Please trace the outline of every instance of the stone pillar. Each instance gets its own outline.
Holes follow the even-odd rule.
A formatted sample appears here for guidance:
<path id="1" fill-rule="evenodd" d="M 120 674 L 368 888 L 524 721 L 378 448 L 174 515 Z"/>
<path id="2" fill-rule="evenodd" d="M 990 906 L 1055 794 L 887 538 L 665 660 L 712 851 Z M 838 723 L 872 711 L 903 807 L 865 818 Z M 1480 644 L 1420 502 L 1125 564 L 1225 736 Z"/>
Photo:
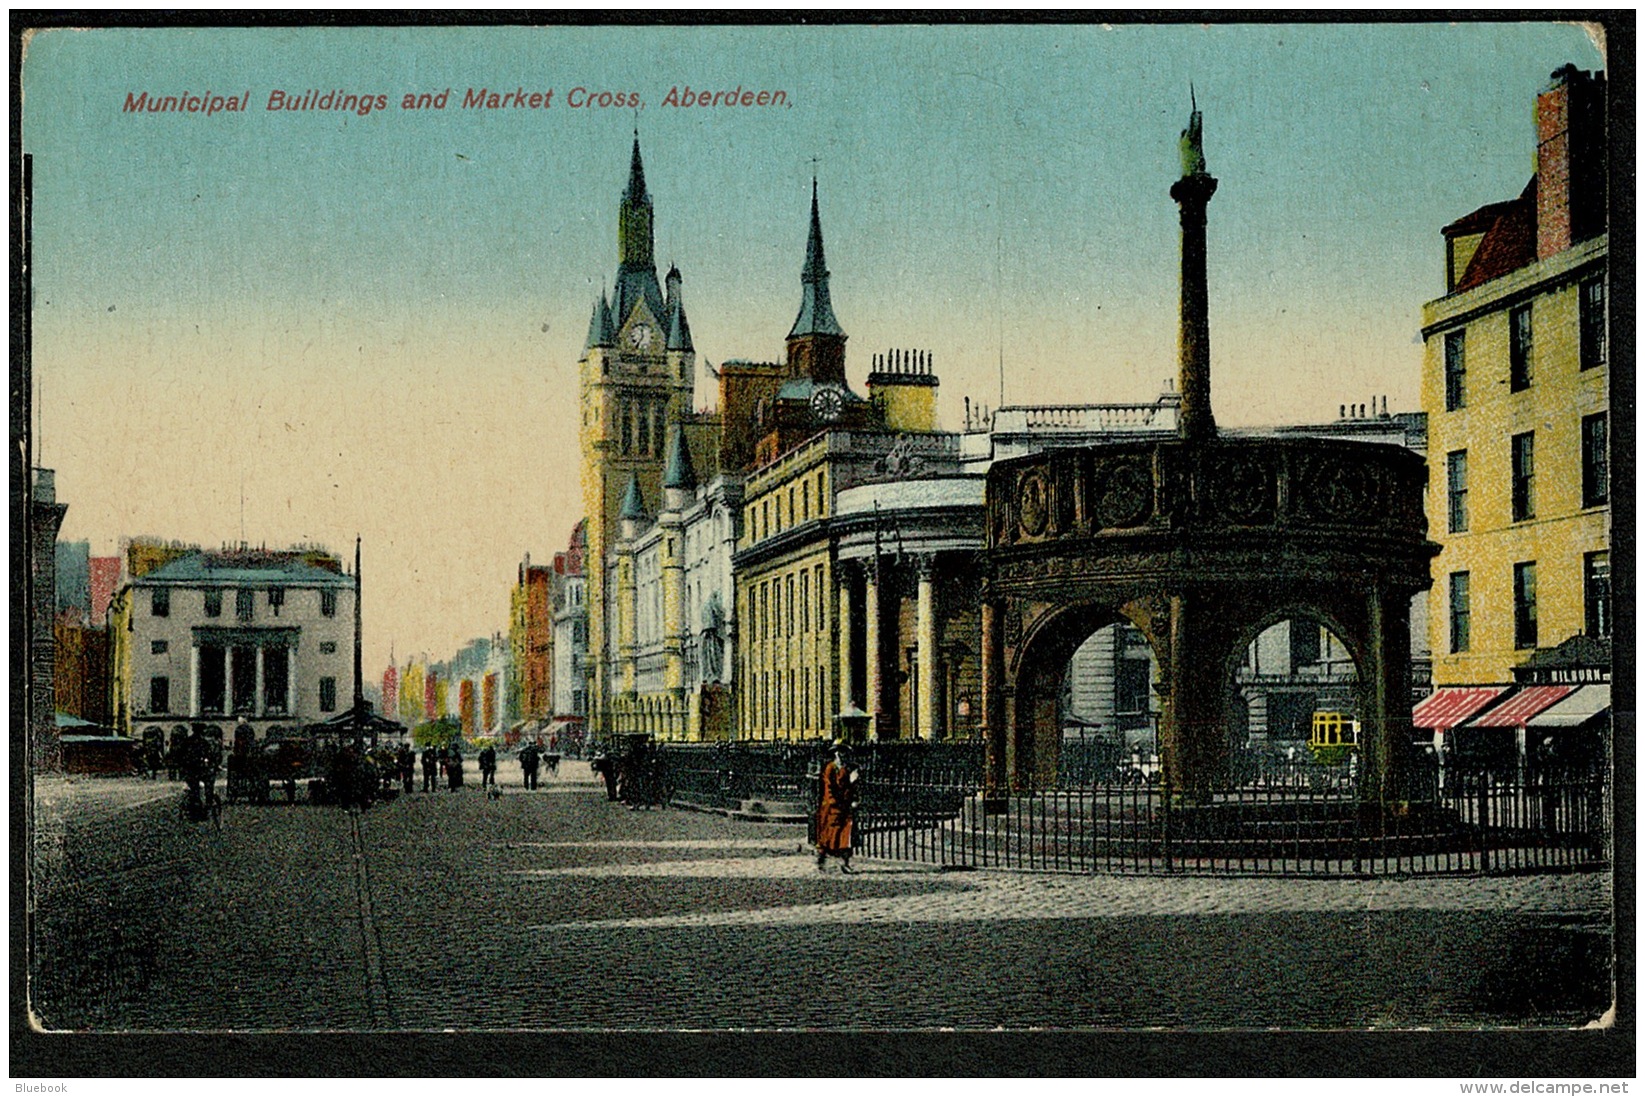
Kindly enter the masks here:
<path id="1" fill-rule="evenodd" d="M 199 718 L 201 714 L 200 661 L 200 651 L 198 643 L 191 645 L 190 654 L 190 690 L 188 711 L 191 718 Z"/>
<path id="2" fill-rule="evenodd" d="M 999 801 L 1008 790 L 1006 720 L 1004 705 L 1002 650 L 1003 608 L 997 601 L 985 597 L 981 606 L 981 718 L 986 738 L 985 799 Z"/>
<path id="3" fill-rule="evenodd" d="M 1217 180 L 1206 172 L 1200 137 L 1201 114 L 1195 109 L 1183 137 L 1183 176 L 1170 188 L 1170 195 L 1179 205 L 1181 229 L 1181 258 L 1179 336 L 1179 388 L 1182 396 L 1179 414 L 1179 436 L 1200 440 L 1215 435 L 1216 429 L 1210 401 L 1209 335 L 1206 257 L 1206 209 L 1217 187 Z"/>
<path id="4" fill-rule="evenodd" d="M 265 680 L 264 647 L 260 644 L 255 647 L 255 675 L 253 705 L 253 711 L 255 715 L 260 717 L 265 715 L 265 698 L 264 694 Z"/>
<path id="5" fill-rule="evenodd" d="M 922 555 L 917 560 L 918 576 L 917 601 L 918 634 L 917 733 L 920 739 L 930 741 L 936 737 L 937 723 L 937 632 L 934 601 L 934 556 Z"/>
<path id="6" fill-rule="evenodd" d="M 865 637 L 865 710 L 869 715 L 869 730 L 874 736 L 878 735 L 881 706 L 881 661 L 879 564 L 877 558 L 866 571 L 864 589 Z"/>
<path id="7" fill-rule="evenodd" d="M 839 694 L 838 711 L 844 712 L 853 706 L 854 684 L 852 673 L 852 662 L 853 654 L 851 644 L 853 618 L 851 592 L 851 569 L 842 561 L 835 570 L 839 595 L 837 652 L 839 667 Z"/>
<path id="8" fill-rule="evenodd" d="M 1366 686 L 1360 692 L 1368 710 L 1361 714 L 1361 799 L 1384 801 L 1403 799 L 1401 763 L 1411 741 L 1409 705 L 1409 595 L 1401 598 L 1394 592 L 1375 587 L 1368 593 L 1365 668 Z"/>
<path id="9" fill-rule="evenodd" d="M 287 673 L 288 681 L 287 686 L 286 717 L 295 720 L 298 714 L 297 678 L 297 649 L 295 644 L 287 647 Z"/>
<path id="10" fill-rule="evenodd" d="M 1162 702 L 1159 736 L 1162 760 L 1169 789 L 1199 798 L 1208 794 L 1215 779 L 1222 750 L 1221 707 L 1219 701 L 1220 682 L 1196 663 L 1215 646 L 1201 641 L 1207 625 L 1199 612 L 1198 599 L 1188 592 L 1176 592 L 1170 598 L 1170 647 L 1159 690 Z"/>
<path id="11" fill-rule="evenodd" d="M 224 655 L 224 717 L 234 715 L 235 709 L 234 699 L 233 656 L 234 646 L 226 642 L 223 649 Z"/>

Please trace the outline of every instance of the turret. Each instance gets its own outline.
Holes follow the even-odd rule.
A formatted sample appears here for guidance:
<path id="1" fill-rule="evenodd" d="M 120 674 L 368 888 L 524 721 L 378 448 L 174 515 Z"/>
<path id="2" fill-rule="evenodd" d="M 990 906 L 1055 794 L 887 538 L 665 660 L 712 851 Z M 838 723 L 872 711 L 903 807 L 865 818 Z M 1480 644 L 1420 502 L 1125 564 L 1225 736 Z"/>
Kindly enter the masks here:
<path id="1" fill-rule="evenodd" d="M 610 307 L 604 292 L 594 306 L 584 351 L 599 348 L 609 348 L 614 345 L 615 333 Z"/>
<path id="2" fill-rule="evenodd" d="M 683 425 L 677 425 L 673 433 L 672 444 L 662 484 L 664 491 L 664 506 L 666 511 L 679 512 L 687 508 L 694 499 L 697 486 L 697 480 Z"/>
<path id="3" fill-rule="evenodd" d="M 638 537 L 648 517 L 645 507 L 637 474 L 631 474 L 628 484 L 621 502 L 618 516 L 620 529 L 619 536 L 625 540 L 632 540 Z"/>

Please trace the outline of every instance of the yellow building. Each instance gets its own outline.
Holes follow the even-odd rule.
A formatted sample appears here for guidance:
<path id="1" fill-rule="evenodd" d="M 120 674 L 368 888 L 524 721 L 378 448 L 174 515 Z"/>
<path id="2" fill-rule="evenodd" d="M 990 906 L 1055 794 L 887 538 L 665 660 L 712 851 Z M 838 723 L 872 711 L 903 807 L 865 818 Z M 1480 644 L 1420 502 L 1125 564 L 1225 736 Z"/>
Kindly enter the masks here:
<path id="1" fill-rule="evenodd" d="M 1578 634 L 1607 639 L 1611 633 L 1609 464 L 1605 78 L 1565 67 L 1536 100 L 1537 171 L 1519 198 L 1481 208 L 1446 227 L 1448 293 L 1424 306 L 1422 402 L 1428 418 L 1429 535 L 1443 547 L 1435 562 L 1429 617 L 1434 684 L 1507 683 L 1514 667 Z"/>
<path id="2" fill-rule="evenodd" d="M 870 732 L 885 737 L 933 733 L 938 726 L 935 591 L 944 578 L 934 556 L 896 542 L 894 516 L 883 529 L 872 497 L 861 514 L 841 515 L 836 503 L 847 489 L 958 472 L 959 437 L 935 432 L 936 375 L 926 352 L 895 351 L 875 356 L 865 399 L 851 391 L 845 375 L 845 335 L 832 311 L 816 191 L 814 187 L 800 310 L 788 337 L 785 363 L 721 372 L 725 446 L 722 461 L 753 453 L 743 486 L 741 531 L 734 560 L 736 640 L 736 737 L 746 739 L 802 740 L 835 735 L 837 713 L 854 710 L 868 714 Z M 855 562 L 842 568 L 842 544 L 853 537 Z M 920 580 L 910 578 L 918 554 Z M 910 650 L 914 662 L 901 669 Z"/>

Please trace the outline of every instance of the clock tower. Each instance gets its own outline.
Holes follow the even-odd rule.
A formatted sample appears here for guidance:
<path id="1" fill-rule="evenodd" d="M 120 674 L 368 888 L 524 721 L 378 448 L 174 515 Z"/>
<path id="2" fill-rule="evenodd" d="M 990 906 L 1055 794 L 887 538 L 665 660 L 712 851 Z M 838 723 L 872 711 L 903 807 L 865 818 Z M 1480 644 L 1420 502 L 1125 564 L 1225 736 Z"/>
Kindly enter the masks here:
<path id="1" fill-rule="evenodd" d="M 579 366 L 581 487 L 587 526 L 586 582 L 589 632 L 589 730 L 598 738 L 609 732 L 609 703 L 614 685 L 606 679 L 618 639 L 608 621 L 611 600 L 607 580 L 607 559 L 616 536 L 625 495 L 632 483 L 645 510 L 654 513 L 660 502 L 670 426 L 691 412 L 695 379 L 695 353 L 681 295 L 681 274 L 671 267 L 663 285 L 659 285 L 654 256 L 652 209 L 637 134 L 633 146 L 628 184 L 621 197 L 618 214 L 618 269 L 613 292 L 596 300 Z"/>

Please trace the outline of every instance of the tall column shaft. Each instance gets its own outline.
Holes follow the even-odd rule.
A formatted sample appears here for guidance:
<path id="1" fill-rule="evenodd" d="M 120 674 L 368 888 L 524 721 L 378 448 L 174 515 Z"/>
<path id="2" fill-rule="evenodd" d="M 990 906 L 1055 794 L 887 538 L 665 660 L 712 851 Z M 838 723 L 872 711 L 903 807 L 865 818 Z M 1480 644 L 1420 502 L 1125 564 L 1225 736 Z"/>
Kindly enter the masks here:
<path id="1" fill-rule="evenodd" d="M 223 649 L 224 657 L 224 676 L 223 715 L 230 716 L 234 714 L 235 708 L 233 668 L 233 645 L 225 644 Z"/>
<path id="2" fill-rule="evenodd" d="M 1182 396 L 1179 417 L 1179 435 L 1185 438 L 1203 438 L 1214 435 L 1216 429 L 1210 401 L 1210 364 L 1206 244 L 1207 204 L 1217 188 L 1217 180 L 1209 175 L 1197 174 L 1182 177 L 1172 186 L 1170 194 L 1179 204 L 1181 231 L 1181 259 L 1179 333 L 1179 388 Z"/>
<path id="3" fill-rule="evenodd" d="M 981 671 L 982 675 L 981 714 L 986 741 L 986 784 L 990 795 L 1003 795 L 1008 786 L 1006 778 L 1006 718 L 1002 693 L 1003 669 L 1001 665 L 1003 608 L 994 600 L 985 598 L 981 607 Z"/>
<path id="4" fill-rule="evenodd" d="M 264 647 L 260 644 L 255 647 L 255 672 L 253 706 L 253 711 L 256 716 L 263 716 L 265 712 L 265 678 Z"/>
<path id="5" fill-rule="evenodd" d="M 937 726 L 937 634 L 934 601 L 933 561 L 931 557 L 921 557 L 919 563 L 917 597 L 917 622 L 918 634 L 917 733 L 922 740 L 935 739 Z"/>
<path id="6" fill-rule="evenodd" d="M 839 711 L 844 712 L 853 706 L 854 686 L 852 671 L 853 652 L 851 643 L 853 619 L 851 592 L 851 577 L 846 567 L 842 566 L 836 570 L 839 597 L 837 656 L 839 665 L 838 678 L 839 690 L 838 705 Z"/>
<path id="7" fill-rule="evenodd" d="M 878 560 L 867 572 L 864 587 L 865 638 L 865 709 L 870 717 L 869 725 L 871 732 L 878 734 L 881 709 L 881 650 L 879 585 L 877 581 Z"/>
<path id="8" fill-rule="evenodd" d="M 190 686 L 189 707 L 188 711 L 191 718 L 198 718 L 201 714 L 200 661 L 200 652 L 198 644 L 191 645 L 190 654 Z"/>
<path id="9" fill-rule="evenodd" d="M 287 692 L 285 714 L 288 718 L 296 718 L 299 710 L 297 688 L 297 649 L 294 645 L 287 648 Z"/>

